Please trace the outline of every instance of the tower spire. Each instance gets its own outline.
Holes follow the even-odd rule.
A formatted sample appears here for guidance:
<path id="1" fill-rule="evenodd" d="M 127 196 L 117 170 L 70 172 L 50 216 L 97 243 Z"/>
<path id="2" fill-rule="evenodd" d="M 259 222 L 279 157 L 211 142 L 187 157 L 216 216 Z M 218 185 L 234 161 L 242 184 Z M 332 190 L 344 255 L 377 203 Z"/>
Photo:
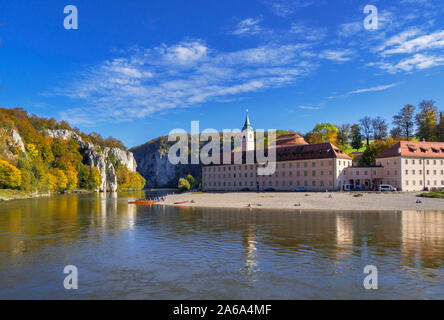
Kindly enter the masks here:
<path id="1" fill-rule="evenodd" d="M 247 113 L 245 123 L 243 128 L 242 131 L 249 130 L 253 131 L 249 117 L 249 111 L 247 108 L 246 111 Z"/>

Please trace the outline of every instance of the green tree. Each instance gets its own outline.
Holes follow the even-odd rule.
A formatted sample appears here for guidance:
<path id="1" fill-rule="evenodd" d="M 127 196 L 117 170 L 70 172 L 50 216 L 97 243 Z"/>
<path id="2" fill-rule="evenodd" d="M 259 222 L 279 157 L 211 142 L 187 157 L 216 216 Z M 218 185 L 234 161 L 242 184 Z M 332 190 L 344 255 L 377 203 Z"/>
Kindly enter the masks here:
<path id="1" fill-rule="evenodd" d="M 188 181 L 192 189 L 194 187 L 195 181 L 194 177 L 190 174 L 188 174 L 185 179 Z"/>
<path id="2" fill-rule="evenodd" d="M 419 104 L 420 112 L 416 116 L 416 121 L 418 126 L 418 130 L 417 135 L 421 140 L 424 139 L 427 141 L 434 141 L 436 138 L 438 122 L 438 118 L 439 116 L 437 107 L 435 105 L 435 101 L 432 100 L 428 101 L 424 100 Z"/>
<path id="3" fill-rule="evenodd" d="M 385 120 L 378 116 L 378 117 L 372 120 L 372 126 L 375 140 L 382 140 L 387 138 L 388 134 L 388 126 Z"/>
<path id="4" fill-rule="evenodd" d="M 359 161 L 359 165 L 364 166 L 368 166 L 375 165 L 376 161 L 375 162 L 376 154 L 376 149 L 374 144 L 370 144 L 366 149 L 361 157 Z"/>
<path id="5" fill-rule="evenodd" d="M 338 128 L 337 141 L 341 146 L 347 146 L 349 142 L 351 134 L 351 128 L 350 124 L 343 124 Z"/>
<path id="6" fill-rule="evenodd" d="M 362 148 L 362 141 L 363 137 L 361 133 L 360 126 L 356 124 L 352 126 L 351 131 L 351 145 L 353 149 L 358 150 L 361 148 Z"/>
<path id="7" fill-rule="evenodd" d="M 191 188 L 189 181 L 187 179 L 181 178 L 178 182 L 178 188 L 181 192 L 185 192 L 190 190 Z"/>
<path id="8" fill-rule="evenodd" d="M 402 108 L 398 114 L 393 117 L 393 123 L 397 129 L 396 131 L 392 131 L 392 135 L 394 138 L 393 133 L 399 134 L 401 136 L 405 136 L 408 142 L 413 135 L 414 129 L 414 124 L 415 126 L 414 120 L 415 106 L 408 104 Z"/>
<path id="9" fill-rule="evenodd" d="M 370 140 L 373 132 L 372 121 L 370 117 L 367 116 L 359 120 L 360 126 L 361 126 L 361 130 L 363 135 L 366 140 L 367 146 L 370 144 Z"/>
<path id="10" fill-rule="evenodd" d="M 441 142 L 444 141 L 444 117 L 443 113 L 440 113 L 440 121 L 437 127 L 437 141 Z"/>

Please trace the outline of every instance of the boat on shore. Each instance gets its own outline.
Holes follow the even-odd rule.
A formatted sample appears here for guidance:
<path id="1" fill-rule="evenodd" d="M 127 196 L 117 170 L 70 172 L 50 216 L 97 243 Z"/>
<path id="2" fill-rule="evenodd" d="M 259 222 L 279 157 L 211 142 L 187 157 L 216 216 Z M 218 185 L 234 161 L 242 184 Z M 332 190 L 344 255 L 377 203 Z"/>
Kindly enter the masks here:
<path id="1" fill-rule="evenodd" d="M 179 205 L 188 204 L 191 202 L 189 201 L 185 201 L 181 202 L 177 202 L 173 204 L 175 205 Z"/>
<path id="2" fill-rule="evenodd" d="M 135 201 L 131 201 L 127 202 L 130 204 L 141 205 L 153 205 L 157 203 L 157 201 L 147 200 L 137 200 Z"/>

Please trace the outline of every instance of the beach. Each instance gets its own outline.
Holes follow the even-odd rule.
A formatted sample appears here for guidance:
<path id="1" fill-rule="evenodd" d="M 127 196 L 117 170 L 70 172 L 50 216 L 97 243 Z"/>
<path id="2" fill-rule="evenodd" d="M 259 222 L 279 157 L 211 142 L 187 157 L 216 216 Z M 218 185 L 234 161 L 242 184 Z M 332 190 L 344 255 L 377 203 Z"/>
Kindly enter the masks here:
<path id="1" fill-rule="evenodd" d="M 418 198 L 416 193 L 360 193 L 361 197 L 355 197 L 358 193 L 325 192 L 320 193 L 277 193 L 190 193 L 170 195 L 160 204 L 193 207 L 228 208 L 280 209 L 331 210 L 378 211 L 409 210 L 444 210 L 444 199 L 438 199 Z M 180 202 L 188 202 L 183 204 L 174 204 Z M 415 203 L 418 199 L 422 203 Z"/>

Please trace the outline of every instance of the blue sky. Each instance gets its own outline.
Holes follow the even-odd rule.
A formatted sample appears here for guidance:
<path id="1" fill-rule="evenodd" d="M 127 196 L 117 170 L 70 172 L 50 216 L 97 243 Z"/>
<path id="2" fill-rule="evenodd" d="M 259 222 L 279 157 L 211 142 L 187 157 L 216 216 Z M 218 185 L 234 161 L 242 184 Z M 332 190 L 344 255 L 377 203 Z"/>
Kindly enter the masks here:
<path id="1" fill-rule="evenodd" d="M 365 115 L 381 116 L 391 123 L 392 116 L 406 103 L 418 104 L 422 99 L 434 99 L 442 111 L 444 99 L 444 0 L 418 0 L 368 1 L 352 0 L 335 1 L 319 0 L 265 0 L 221 1 L 205 0 L 161 1 L 73 0 L 69 2 L 50 0 L 41 1 L 15 0 L 2 3 L 0 7 L 0 107 L 22 107 L 35 114 L 65 120 L 87 132 L 96 131 L 106 137 L 112 135 L 131 147 L 168 133 L 175 128 L 190 130 L 190 121 L 199 119 L 201 129 L 213 128 L 218 130 L 240 128 L 243 124 L 245 109 L 249 108 L 254 128 L 263 129 L 291 129 L 302 132 L 310 131 L 318 122 L 353 123 Z M 79 30 L 65 30 L 63 8 L 69 4 L 76 5 L 79 15 Z M 364 29 L 364 7 L 370 3 L 378 8 L 378 30 Z"/>

